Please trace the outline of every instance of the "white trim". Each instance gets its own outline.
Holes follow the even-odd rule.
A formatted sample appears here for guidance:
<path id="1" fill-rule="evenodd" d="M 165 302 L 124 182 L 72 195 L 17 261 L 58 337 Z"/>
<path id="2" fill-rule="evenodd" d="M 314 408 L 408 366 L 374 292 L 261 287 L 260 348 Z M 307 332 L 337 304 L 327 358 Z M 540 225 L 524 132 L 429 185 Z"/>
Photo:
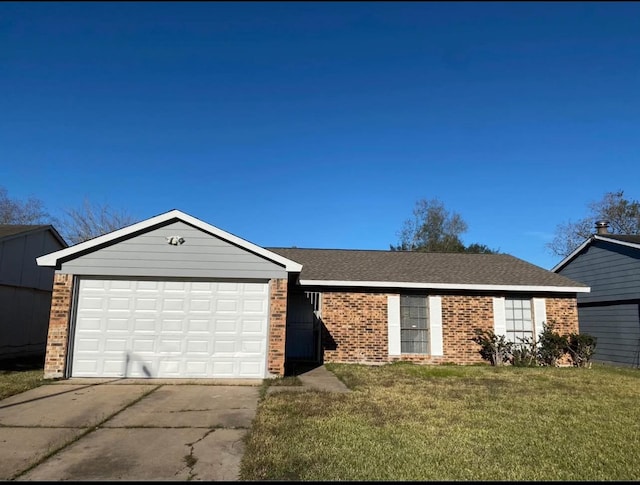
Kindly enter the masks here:
<path id="1" fill-rule="evenodd" d="M 439 296 L 428 296 L 429 322 L 429 343 L 430 349 L 429 354 L 433 356 L 443 356 L 443 340 L 442 317 L 442 306 L 441 302 L 442 298 Z"/>
<path id="2" fill-rule="evenodd" d="M 505 297 L 494 297 L 493 300 L 494 326 L 494 332 L 496 336 L 506 336 L 506 322 L 505 301 Z"/>
<path id="3" fill-rule="evenodd" d="M 388 354 L 391 356 L 397 356 L 401 355 L 401 334 L 400 311 L 400 295 L 388 295 L 387 300 L 388 335 Z"/>
<path id="4" fill-rule="evenodd" d="M 636 249 L 640 249 L 640 244 L 626 241 L 623 241 L 606 237 L 607 236 L 593 235 L 594 239 L 612 243 L 624 246 L 631 247 Z"/>
<path id="5" fill-rule="evenodd" d="M 503 285 L 479 284 L 428 283 L 404 282 L 380 281 L 353 281 L 331 280 L 299 280 L 301 286 L 332 286 L 355 287 L 408 288 L 432 289 L 474 290 L 537 292 L 576 292 L 585 293 L 590 291 L 590 287 L 537 286 L 531 285 Z"/>
<path id="6" fill-rule="evenodd" d="M 173 219 L 178 219 L 213 235 L 259 255 L 284 266 L 288 272 L 298 272 L 302 271 L 302 265 L 227 232 L 180 211 L 175 209 L 170 211 L 123 228 L 61 250 L 36 258 L 37 264 L 43 266 L 56 267 L 59 260 L 110 242 L 144 230 Z"/>
<path id="7" fill-rule="evenodd" d="M 547 316 L 546 315 L 546 300 L 543 298 L 533 298 L 532 301 L 534 324 L 535 336 L 536 342 L 540 336 L 544 329 L 542 324 L 546 323 Z"/>
<path id="8" fill-rule="evenodd" d="M 592 240 L 593 236 L 585 240 L 582 244 L 566 257 L 559 263 L 551 269 L 552 272 L 556 272 L 572 259 L 586 247 Z"/>
<path id="9" fill-rule="evenodd" d="M 566 265 L 580 253 L 584 248 L 595 240 L 597 240 L 619 245 L 629 247 L 636 249 L 640 249 L 640 244 L 623 241 L 618 240 L 609 238 L 605 236 L 594 234 L 588 238 L 577 248 L 551 269 L 552 272 L 556 272 Z"/>

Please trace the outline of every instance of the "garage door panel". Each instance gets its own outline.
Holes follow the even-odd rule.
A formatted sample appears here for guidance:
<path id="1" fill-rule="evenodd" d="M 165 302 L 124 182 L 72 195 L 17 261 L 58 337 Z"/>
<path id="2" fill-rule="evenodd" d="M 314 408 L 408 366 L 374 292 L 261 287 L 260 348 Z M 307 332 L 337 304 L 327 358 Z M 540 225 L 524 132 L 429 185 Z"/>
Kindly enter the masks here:
<path id="1" fill-rule="evenodd" d="M 208 333 L 210 330 L 211 320 L 189 318 L 187 324 L 187 331 L 192 334 L 195 333 Z"/>
<path id="2" fill-rule="evenodd" d="M 106 318 L 105 321 L 106 324 L 105 329 L 108 332 L 115 332 L 122 331 L 128 333 L 129 325 L 129 320 L 126 318 L 119 317 L 117 318 Z"/>
<path id="3" fill-rule="evenodd" d="M 237 326 L 237 322 L 235 320 L 216 318 L 214 321 L 214 330 L 217 334 L 232 333 L 236 333 Z"/>
<path id="4" fill-rule="evenodd" d="M 212 296 L 205 297 L 199 296 L 197 297 L 193 297 L 189 299 L 188 306 L 191 313 L 197 312 L 210 313 L 213 309 L 212 300 Z"/>
<path id="5" fill-rule="evenodd" d="M 200 357 L 209 355 L 211 351 L 208 340 L 197 340 L 191 339 L 187 341 L 186 352 L 191 356 L 195 356 Z"/>
<path id="6" fill-rule="evenodd" d="M 261 355 L 264 351 L 264 346 L 262 341 L 245 340 L 241 342 L 240 349 L 241 353 L 251 353 Z"/>
<path id="7" fill-rule="evenodd" d="M 261 335 L 265 333 L 266 329 L 266 323 L 264 320 L 248 319 L 243 319 L 240 324 L 240 332 L 243 334 L 256 333 Z"/>
<path id="8" fill-rule="evenodd" d="M 132 345 L 133 351 L 137 353 L 150 353 L 154 354 L 156 352 L 155 339 L 146 339 L 138 337 L 133 340 Z"/>
<path id="9" fill-rule="evenodd" d="M 128 347 L 128 341 L 125 337 L 124 339 L 108 338 L 105 342 L 104 352 L 112 352 L 125 353 Z"/>
<path id="10" fill-rule="evenodd" d="M 254 362 L 239 362 L 239 373 L 240 377 L 250 376 L 260 372 L 261 368 L 261 364 Z"/>
<path id="11" fill-rule="evenodd" d="M 170 318 L 163 318 L 161 322 L 160 328 L 163 333 L 183 333 L 185 329 L 184 328 L 184 323 L 182 319 Z"/>
<path id="12" fill-rule="evenodd" d="M 266 370 L 266 349 L 268 309 L 268 285 L 261 283 L 209 282 L 137 280 L 115 280 L 81 279 L 80 283 L 73 354 L 72 375 L 80 377 L 264 377 Z"/>
<path id="13" fill-rule="evenodd" d="M 156 332 L 156 320 L 149 318 L 134 318 L 134 333 L 141 333 Z"/>

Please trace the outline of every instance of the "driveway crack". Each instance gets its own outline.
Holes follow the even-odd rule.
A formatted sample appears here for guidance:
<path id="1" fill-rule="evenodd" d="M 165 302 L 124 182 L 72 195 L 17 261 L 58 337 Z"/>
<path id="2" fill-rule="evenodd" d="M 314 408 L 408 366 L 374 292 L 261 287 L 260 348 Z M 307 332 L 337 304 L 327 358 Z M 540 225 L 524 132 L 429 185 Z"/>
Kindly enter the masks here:
<path id="1" fill-rule="evenodd" d="M 185 467 L 183 469 L 176 473 L 176 475 L 186 468 L 189 472 L 186 480 L 189 481 L 195 479 L 197 475 L 193 469 L 199 459 L 194 455 L 194 449 L 196 444 L 202 441 L 206 438 L 218 428 L 211 428 L 206 431 L 202 437 L 190 443 L 186 443 L 185 445 L 190 447 L 189 454 L 185 455 L 183 459 L 185 463 Z"/>

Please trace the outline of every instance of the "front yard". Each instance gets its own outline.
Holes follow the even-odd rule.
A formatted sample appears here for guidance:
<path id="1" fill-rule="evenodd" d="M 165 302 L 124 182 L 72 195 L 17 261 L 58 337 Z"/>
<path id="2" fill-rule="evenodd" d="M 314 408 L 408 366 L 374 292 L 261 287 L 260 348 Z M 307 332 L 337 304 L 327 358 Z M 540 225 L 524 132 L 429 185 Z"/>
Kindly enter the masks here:
<path id="1" fill-rule="evenodd" d="M 564 368 L 494 368 L 486 366 L 422 366 L 401 363 L 377 367 L 335 364 L 327 366 L 354 391 L 349 394 L 339 395 L 313 392 L 272 394 L 263 399 L 249 436 L 241 469 L 241 478 L 245 480 L 624 480 L 640 480 L 640 371 L 595 365 L 590 369 Z"/>
<path id="2" fill-rule="evenodd" d="M 41 367 L 40 369 L 24 370 L 0 370 L 0 399 L 3 399 L 39 386 L 48 383 L 43 379 L 44 373 Z"/>

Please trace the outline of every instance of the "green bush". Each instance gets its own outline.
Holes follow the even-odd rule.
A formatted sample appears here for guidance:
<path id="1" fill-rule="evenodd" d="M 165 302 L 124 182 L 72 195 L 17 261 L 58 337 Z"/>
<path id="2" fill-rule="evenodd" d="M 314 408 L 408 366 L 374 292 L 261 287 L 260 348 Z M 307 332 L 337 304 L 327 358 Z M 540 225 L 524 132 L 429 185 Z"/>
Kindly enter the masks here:
<path id="1" fill-rule="evenodd" d="M 536 343 L 532 338 L 521 339 L 521 343 L 512 345 L 510 362 L 513 366 L 520 367 L 534 367 L 538 366 L 538 359 Z"/>
<path id="2" fill-rule="evenodd" d="M 550 323 L 548 324 L 543 323 L 543 330 L 539 336 L 537 347 L 537 357 L 540 365 L 545 366 L 557 366 L 558 361 L 567 351 L 567 347 L 568 343 L 567 336 L 561 335 L 554 331 L 554 325 Z"/>
<path id="3" fill-rule="evenodd" d="M 475 336 L 470 339 L 481 346 L 479 352 L 483 359 L 488 361 L 493 366 L 499 366 L 510 360 L 513 344 L 507 341 L 504 336 L 496 336 L 492 330 L 484 330 L 478 328 L 474 329 Z"/>
<path id="4" fill-rule="evenodd" d="M 567 345 L 567 350 L 571 357 L 574 366 L 581 367 L 590 367 L 590 362 L 596 348 L 597 338 L 588 334 L 581 334 L 573 333 L 569 335 Z"/>

